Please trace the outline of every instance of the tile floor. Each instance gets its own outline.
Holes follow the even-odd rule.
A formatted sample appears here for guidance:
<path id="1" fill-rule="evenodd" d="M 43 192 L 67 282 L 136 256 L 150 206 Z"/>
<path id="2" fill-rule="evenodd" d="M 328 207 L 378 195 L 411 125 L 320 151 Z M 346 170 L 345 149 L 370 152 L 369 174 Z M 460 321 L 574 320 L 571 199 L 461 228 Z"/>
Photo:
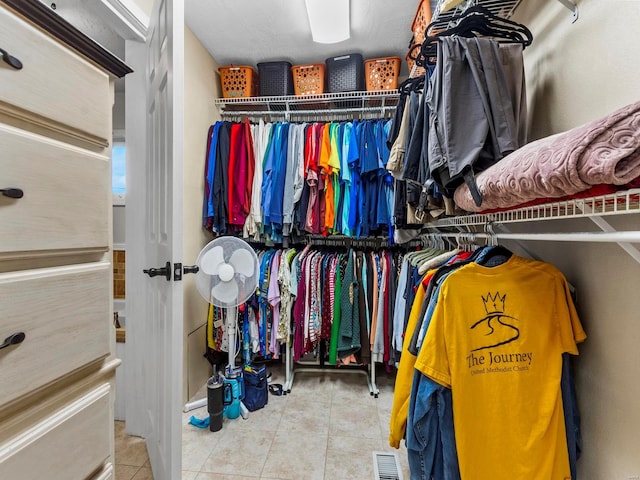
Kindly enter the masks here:
<path id="1" fill-rule="evenodd" d="M 223 429 L 217 432 L 196 428 L 188 423 L 191 415 L 201 418 L 207 416 L 206 407 L 183 414 L 183 429 L 182 480 L 239 480 L 248 479 L 279 480 L 347 480 L 351 479 L 366 480 L 373 478 L 373 464 L 372 451 L 397 451 L 405 480 L 409 478 L 406 448 L 396 450 L 388 446 L 389 420 L 393 397 L 393 375 L 378 369 L 377 383 L 381 393 L 377 399 L 369 395 L 365 377 L 357 373 L 339 374 L 306 372 L 297 374 L 290 394 L 278 397 L 270 394 L 268 406 L 251 414 L 248 419 L 224 420 Z M 124 435 L 123 422 L 116 422 L 116 480 L 136 480 L 152 478 L 143 440 Z M 272 383 L 284 383 L 284 369 L 278 365 L 268 367 L 273 374 Z M 193 398 L 201 398 L 202 392 Z"/>
<path id="2" fill-rule="evenodd" d="M 145 442 L 142 438 L 130 436 L 125 433 L 125 424 L 121 421 L 115 421 L 115 458 L 116 462 L 115 469 L 115 476 L 116 480 L 154 480 L 150 466 Z"/>

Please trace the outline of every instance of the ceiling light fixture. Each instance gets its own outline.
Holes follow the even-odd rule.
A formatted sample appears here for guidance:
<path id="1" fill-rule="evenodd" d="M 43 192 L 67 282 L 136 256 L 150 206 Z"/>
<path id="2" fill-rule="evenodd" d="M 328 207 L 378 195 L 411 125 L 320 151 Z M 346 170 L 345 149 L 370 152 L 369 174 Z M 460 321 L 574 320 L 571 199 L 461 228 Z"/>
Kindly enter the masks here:
<path id="1" fill-rule="evenodd" d="M 312 34 L 312 38 L 314 42 L 323 44 L 336 43 L 346 40 L 350 38 L 350 0 L 305 0 L 307 12 Z"/>

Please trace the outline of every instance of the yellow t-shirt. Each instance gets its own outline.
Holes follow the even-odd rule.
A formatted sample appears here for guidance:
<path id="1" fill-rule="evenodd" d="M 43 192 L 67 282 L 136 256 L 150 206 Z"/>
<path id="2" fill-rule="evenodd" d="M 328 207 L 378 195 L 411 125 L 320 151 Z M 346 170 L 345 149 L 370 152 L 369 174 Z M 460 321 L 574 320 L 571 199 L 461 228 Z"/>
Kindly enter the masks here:
<path id="1" fill-rule="evenodd" d="M 560 386 L 563 352 L 578 355 L 577 344 L 586 338 L 570 296 L 566 278 L 553 266 L 546 263 L 514 256 L 500 266 L 486 267 L 472 263 L 451 274 L 442 285 L 438 302 L 416 363 L 416 368 L 437 382 L 452 389 L 454 424 L 461 476 L 462 480 L 562 480 L 571 479 Z"/>

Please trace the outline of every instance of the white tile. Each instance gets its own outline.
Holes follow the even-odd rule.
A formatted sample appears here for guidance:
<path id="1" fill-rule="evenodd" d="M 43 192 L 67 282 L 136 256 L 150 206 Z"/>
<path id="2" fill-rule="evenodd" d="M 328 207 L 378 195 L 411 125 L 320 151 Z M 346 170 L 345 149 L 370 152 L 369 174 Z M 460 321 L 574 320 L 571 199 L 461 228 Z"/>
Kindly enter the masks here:
<path id="1" fill-rule="evenodd" d="M 344 436 L 365 437 L 369 438 L 380 439 L 382 434 L 380 427 L 380 421 L 376 407 L 360 405 L 355 404 L 333 404 L 331 408 L 329 432 L 329 436 Z"/>
<path id="2" fill-rule="evenodd" d="M 374 406 L 377 400 L 370 392 L 366 376 L 360 373 L 336 373 L 333 379 L 332 404 L 352 404 L 356 403 L 370 406 Z"/>
<path id="3" fill-rule="evenodd" d="M 154 480 L 153 475 L 151 468 L 145 467 L 141 467 L 131 480 Z"/>
<path id="4" fill-rule="evenodd" d="M 283 415 L 278 428 L 278 432 L 288 434 L 302 440 L 305 436 L 316 435 L 328 435 L 329 431 L 329 421 L 331 408 L 331 404 L 319 403 L 315 403 L 293 402 L 289 401 L 287 408 Z"/>
<path id="5" fill-rule="evenodd" d="M 183 470 L 182 473 L 182 480 L 196 480 L 196 476 L 198 475 L 198 472 L 193 471 L 189 471 Z"/>
<path id="6" fill-rule="evenodd" d="M 125 435 L 117 437 L 115 441 L 115 461 L 116 465 L 125 465 L 141 467 L 148 461 L 148 457 L 145 440 L 143 438 Z"/>
<path id="7" fill-rule="evenodd" d="M 278 432 L 272 444 L 261 476 L 267 478 L 274 478 L 282 480 L 297 480 L 302 479 L 309 480 L 324 479 L 325 458 L 327 445 L 327 436 L 312 434 L 303 435 L 299 434 L 290 434 L 286 432 Z"/>
<path id="8" fill-rule="evenodd" d="M 204 472 L 251 476 L 259 476 L 267 457 L 275 432 L 258 431 L 250 432 L 239 430 L 232 430 L 224 427 L 221 431 L 216 433 L 222 434 L 215 449 L 206 460 L 200 471 Z"/>
<path id="9" fill-rule="evenodd" d="M 260 477 L 255 476 L 233 475 L 213 473 L 200 472 L 194 480 L 256 480 Z"/>
<path id="10" fill-rule="evenodd" d="M 221 431 L 217 432 L 212 432 L 208 429 L 203 429 L 197 428 L 191 425 L 188 425 L 183 428 L 182 443 L 182 468 L 186 470 L 196 471 L 200 471 L 204 463 L 216 446 L 222 435 Z"/>
<path id="11" fill-rule="evenodd" d="M 118 480 L 131 480 L 140 468 L 136 466 L 120 465 L 115 465 L 115 478 Z"/>
<path id="12" fill-rule="evenodd" d="M 374 471 L 372 451 L 364 449 L 356 452 L 339 450 L 328 450 L 326 458 L 325 477 L 327 479 L 354 480 L 360 480 L 373 478 Z"/>
<path id="13" fill-rule="evenodd" d="M 330 374 L 326 373 L 303 372 L 299 372 L 295 374 L 292 386 L 291 391 L 287 396 L 289 397 L 289 403 L 294 402 L 301 402 L 305 404 L 310 403 L 331 403 L 332 397 L 332 393 L 334 382 Z"/>
<path id="14" fill-rule="evenodd" d="M 330 436 L 328 442 L 328 450 L 337 450 L 347 452 L 353 452 L 360 453 L 363 451 L 380 451 L 383 447 L 383 442 L 381 438 L 366 438 L 354 436 L 355 437 L 347 436 Z"/>
<path id="15" fill-rule="evenodd" d="M 390 434 L 390 421 L 391 417 L 390 413 L 378 411 L 378 415 L 381 432 L 382 438 L 386 440 Z M 389 442 L 384 442 L 387 443 Z"/>

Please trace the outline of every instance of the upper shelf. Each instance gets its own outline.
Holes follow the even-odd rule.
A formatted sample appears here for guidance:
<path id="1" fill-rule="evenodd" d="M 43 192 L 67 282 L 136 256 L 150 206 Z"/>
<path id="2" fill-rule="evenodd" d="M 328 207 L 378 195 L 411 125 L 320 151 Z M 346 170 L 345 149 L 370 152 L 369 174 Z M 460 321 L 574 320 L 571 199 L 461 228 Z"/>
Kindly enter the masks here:
<path id="1" fill-rule="evenodd" d="M 480 5 L 486 7 L 494 14 L 504 18 L 510 18 L 523 0 L 463 0 L 455 7 L 445 12 L 440 12 L 446 0 L 438 0 L 435 7 L 431 26 L 431 30 L 444 30 L 454 26 L 455 22 L 453 19 L 461 14 L 471 7 L 476 5 Z M 572 23 L 578 19 L 578 8 L 573 0 L 557 0 L 564 6 L 570 10 Z"/>
<path id="2" fill-rule="evenodd" d="M 431 25 L 431 30 L 444 30 L 454 26 L 451 21 L 472 6 L 481 5 L 489 9 L 494 14 L 504 18 L 510 18 L 522 0 L 464 0 L 456 6 L 445 12 L 441 12 L 445 0 L 438 0 L 434 13 Z"/>
<path id="3" fill-rule="evenodd" d="M 284 120 L 314 120 L 324 118 L 339 120 L 343 117 L 353 118 L 366 116 L 371 117 L 387 117 L 395 110 L 399 97 L 399 93 L 396 89 L 388 91 L 370 91 L 333 93 L 314 95 L 297 96 L 293 95 L 285 96 L 246 97 L 228 98 L 215 98 L 214 102 L 223 117 L 265 117 Z"/>

